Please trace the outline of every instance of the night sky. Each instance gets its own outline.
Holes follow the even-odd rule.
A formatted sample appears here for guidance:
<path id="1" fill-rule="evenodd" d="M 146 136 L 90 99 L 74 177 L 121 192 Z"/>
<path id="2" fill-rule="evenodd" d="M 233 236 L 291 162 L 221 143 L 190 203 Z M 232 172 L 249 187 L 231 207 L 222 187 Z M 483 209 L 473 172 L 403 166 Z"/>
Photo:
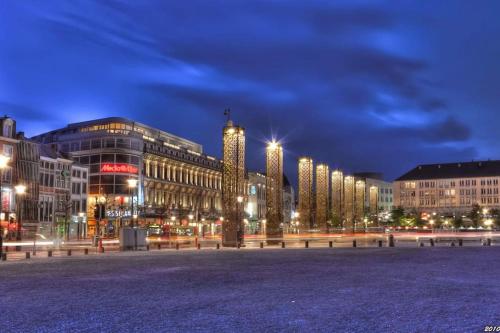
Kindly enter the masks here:
<path id="1" fill-rule="evenodd" d="M 75 122 L 110 116 L 125 116 L 201 143 L 208 154 L 221 157 L 221 128 L 224 123 L 223 109 L 231 107 L 235 122 L 247 128 L 248 168 L 264 171 L 264 142 L 272 137 L 282 140 L 285 150 L 285 171 L 292 181 L 296 181 L 296 159 L 303 154 L 348 171 L 381 171 L 389 181 L 418 164 L 499 158 L 500 84 L 500 1 L 396 1 L 392 2 L 328 1 L 81 1 L 1 0 L 0 5 L 0 113 L 16 117 L 19 129 L 30 136 Z"/>

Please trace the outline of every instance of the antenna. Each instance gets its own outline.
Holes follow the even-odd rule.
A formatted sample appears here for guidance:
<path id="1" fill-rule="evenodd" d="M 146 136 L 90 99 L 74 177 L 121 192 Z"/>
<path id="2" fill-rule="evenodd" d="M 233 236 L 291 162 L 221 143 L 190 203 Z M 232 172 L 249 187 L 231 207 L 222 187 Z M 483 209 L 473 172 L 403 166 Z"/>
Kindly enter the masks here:
<path id="1" fill-rule="evenodd" d="M 230 121 L 231 119 L 231 112 L 230 108 L 226 108 L 225 110 L 224 108 L 224 116 L 227 116 L 227 121 Z"/>

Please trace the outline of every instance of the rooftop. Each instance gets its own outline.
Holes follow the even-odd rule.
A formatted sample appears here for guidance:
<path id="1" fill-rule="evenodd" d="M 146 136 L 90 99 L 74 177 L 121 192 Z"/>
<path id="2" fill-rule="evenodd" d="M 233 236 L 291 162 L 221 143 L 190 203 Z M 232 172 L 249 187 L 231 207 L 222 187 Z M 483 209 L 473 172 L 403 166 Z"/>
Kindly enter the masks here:
<path id="1" fill-rule="evenodd" d="M 411 170 L 395 180 L 397 181 L 414 180 L 438 179 L 469 178 L 500 176 L 500 160 L 490 160 L 486 161 L 460 162 L 454 163 L 436 164 L 420 165 Z"/>

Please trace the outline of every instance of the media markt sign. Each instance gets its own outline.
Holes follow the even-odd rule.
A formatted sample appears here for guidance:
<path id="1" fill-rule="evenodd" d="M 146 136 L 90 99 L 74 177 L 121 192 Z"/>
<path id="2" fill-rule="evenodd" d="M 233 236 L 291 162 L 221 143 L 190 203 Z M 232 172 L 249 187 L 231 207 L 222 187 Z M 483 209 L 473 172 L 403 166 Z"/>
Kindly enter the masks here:
<path id="1" fill-rule="evenodd" d="M 138 172 L 138 167 L 129 164 L 121 163 L 103 163 L 105 164 L 101 164 L 101 170 L 99 170 L 103 173 L 128 173 L 137 174 Z"/>

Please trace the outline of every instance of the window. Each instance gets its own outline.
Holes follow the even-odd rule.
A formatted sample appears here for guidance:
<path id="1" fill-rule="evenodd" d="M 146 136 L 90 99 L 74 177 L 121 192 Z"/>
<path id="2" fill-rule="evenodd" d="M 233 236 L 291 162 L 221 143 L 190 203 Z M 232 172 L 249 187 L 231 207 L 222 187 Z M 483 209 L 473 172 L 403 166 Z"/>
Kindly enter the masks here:
<path id="1" fill-rule="evenodd" d="M 97 149 L 101 148 L 101 140 L 92 140 L 92 149 Z"/>
<path id="2" fill-rule="evenodd" d="M 96 164 L 100 163 L 100 155 L 92 155 L 90 158 L 90 164 Z"/>
<path id="3" fill-rule="evenodd" d="M 85 194 L 87 193 L 87 183 L 82 183 L 82 192 L 80 193 Z"/>
<path id="4" fill-rule="evenodd" d="M 115 146 L 115 139 L 113 138 L 107 138 L 105 141 L 105 147 L 108 148 L 114 148 Z"/>
<path id="5" fill-rule="evenodd" d="M 84 140 L 86 141 L 82 141 L 81 144 L 81 150 L 89 150 L 90 148 L 90 141 L 88 140 Z"/>

